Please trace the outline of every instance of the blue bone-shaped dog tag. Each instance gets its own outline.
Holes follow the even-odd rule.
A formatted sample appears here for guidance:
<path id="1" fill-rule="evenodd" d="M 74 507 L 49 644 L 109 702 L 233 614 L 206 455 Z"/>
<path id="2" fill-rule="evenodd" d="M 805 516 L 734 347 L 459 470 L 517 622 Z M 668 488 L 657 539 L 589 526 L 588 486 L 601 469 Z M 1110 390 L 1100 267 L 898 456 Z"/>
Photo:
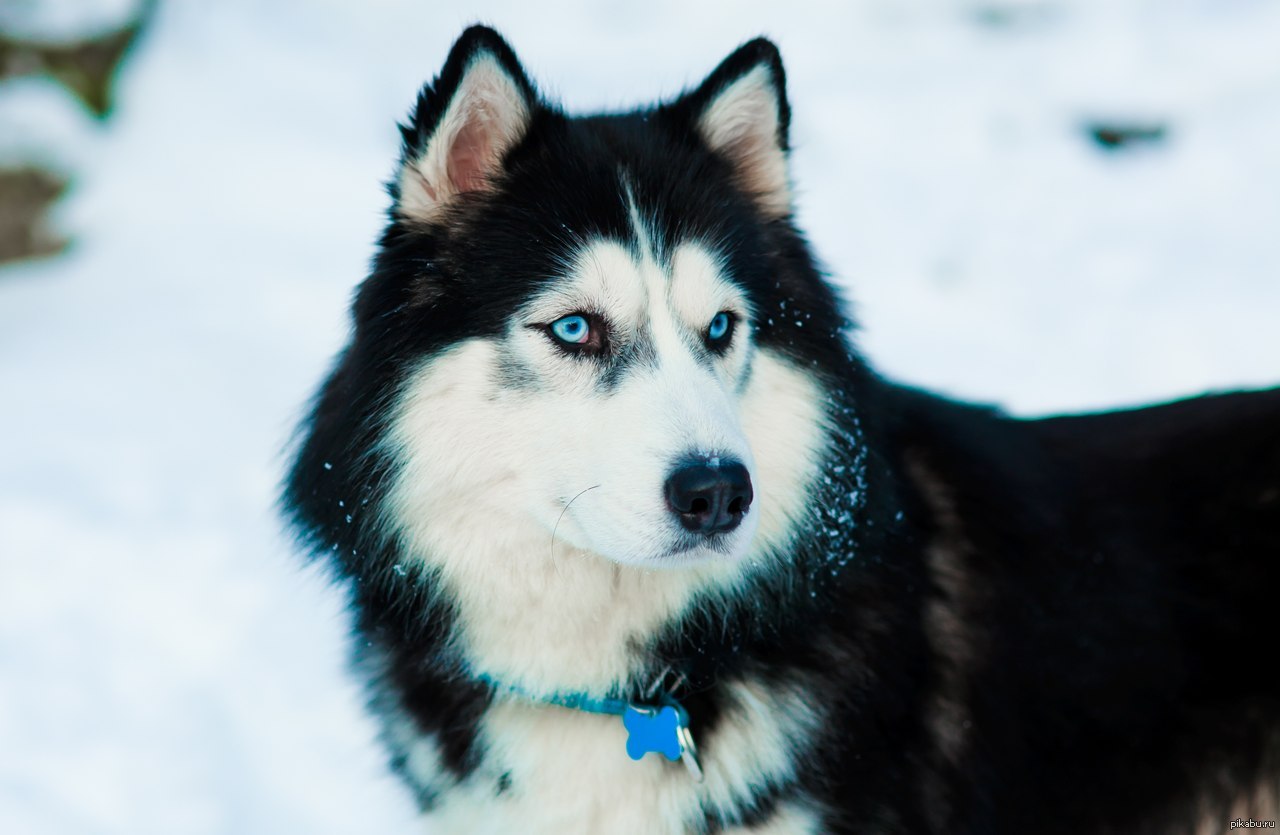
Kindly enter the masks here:
<path id="1" fill-rule="evenodd" d="M 623 715 L 623 723 L 628 733 L 626 748 L 628 755 L 634 760 L 639 760 L 649 752 L 658 752 L 673 761 L 680 760 L 682 753 L 680 733 L 680 718 L 676 709 L 671 706 L 665 706 L 658 709 L 639 709 L 630 705 Z"/>

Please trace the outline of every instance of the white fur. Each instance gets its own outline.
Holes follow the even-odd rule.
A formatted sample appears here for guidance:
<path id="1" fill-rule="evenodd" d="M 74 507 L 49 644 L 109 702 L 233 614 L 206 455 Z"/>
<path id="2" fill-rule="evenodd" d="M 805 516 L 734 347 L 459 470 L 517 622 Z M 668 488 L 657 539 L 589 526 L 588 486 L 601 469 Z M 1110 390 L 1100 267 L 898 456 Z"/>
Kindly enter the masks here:
<path id="1" fill-rule="evenodd" d="M 734 81 L 717 94 L 698 121 L 698 129 L 709 147 L 727 157 L 734 165 L 742 184 L 755 195 L 761 208 L 775 215 L 785 214 L 789 210 L 791 198 L 786 154 L 779 142 L 779 102 L 778 93 L 768 67 L 761 64 Z"/>
<path id="2" fill-rule="evenodd" d="M 482 52 L 475 56 L 465 70 L 456 90 L 422 154 L 405 165 L 398 178 L 399 194 L 396 210 L 405 217 L 429 222 L 437 219 L 442 211 L 457 194 L 482 188 L 498 168 L 503 156 L 524 134 L 531 115 L 528 103 L 516 83 L 491 54 Z"/>
<path id="3" fill-rule="evenodd" d="M 403 759 L 403 768 L 415 786 L 426 787 L 432 792 L 438 793 L 452 788 L 456 782 L 452 774 L 444 765 L 438 743 L 434 737 L 421 734 L 412 718 L 385 699 L 380 703 L 384 742 Z"/>
<path id="4" fill-rule="evenodd" d="M 725 835 L 819 835 L 823 831 L 821 819 L 817 811 L 800 802 L 781 804 L 769 819 L 759 825 L 747 828 L 734 828 L 725 831 Z"/>
<path id="5" fill-rule="evenodd" d="M 786 360 L 766 351 L 758 351 L 753 361 L 749 383 L 738 402 L 743 430 L 749 439 L 760 477 L 757 482 L 755 503 L 760 515 L 755 542 L 756 553 L 786 548 L 803 514 L 812 510 L 807 501 L 810 481 L 818 475 L 828 439 L 827 418 L 821 405 L 823 394 L 814 379 Z"/>

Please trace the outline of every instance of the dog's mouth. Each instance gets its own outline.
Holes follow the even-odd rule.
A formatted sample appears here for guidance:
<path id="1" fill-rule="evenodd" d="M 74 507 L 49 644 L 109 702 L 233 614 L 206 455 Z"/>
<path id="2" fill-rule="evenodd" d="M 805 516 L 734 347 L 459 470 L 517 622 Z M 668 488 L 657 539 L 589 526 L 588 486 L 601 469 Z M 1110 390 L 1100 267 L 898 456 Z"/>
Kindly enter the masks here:
<path id="1" fill-rule="evenodd" d="M 739 558 L 743 549 L 739 541 L 741 537 L 731 532 L 721 535 L 690 537 L 679 542 L 666 552 L 658 556 L 655 562 L 665 566 L 678 566 L 711 560 L 730 560 Z"/>

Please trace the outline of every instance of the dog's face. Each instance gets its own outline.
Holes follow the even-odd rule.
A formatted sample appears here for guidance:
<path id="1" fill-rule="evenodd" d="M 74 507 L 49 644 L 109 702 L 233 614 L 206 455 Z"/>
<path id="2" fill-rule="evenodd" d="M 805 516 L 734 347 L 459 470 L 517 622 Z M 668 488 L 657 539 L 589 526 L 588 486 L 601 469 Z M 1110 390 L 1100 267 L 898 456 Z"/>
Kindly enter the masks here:
<path id="1" fill-rule="evenodd" d="M 694 91 L 667 105 L 631 114 L 571 119 L 539 100 L 508 46 L 487 29 L 466 32 L 405 130 L 405 155 L 392 187 L 395 204 L 375 270 L 358 297 L 356 339 L 334 381 L 352 368 L 342 408 L 362 400 L 366 426 L 377 411 L 389 415 L 376 446 L 392 464 L 384 525 L 426 552 L 577 549 L 623 564 L 660 568 L 741 560 L 761 538 L 778 540 L 808 508 L 798 505 L 826 439 L 818 356 L 841 354 L 836 309 L 790 222 L 785 140 L 788 115 L 776 49 L 761 40 L 741 48 Z"/>
<path id="2" fill-rule="evenodd" d="M 752 377 L 754 312 L 742 289 L 726 278 L 721 259 L 704 245 L 689 241 L 662 255 L 632 241 L 599 238 L 582 242 L 565 257 L 563 268 L 516 309 L 499 334 L 469 341 L 427 361 L 411 376 L 398 430 L 399 455 L 415 473 L 414 485 L 438 485 L 441 492 L 423 506 L 449 503 L 457 517 L 474 520 L 480 507 L 494 521 L 520 510 L 538 520 L 550 538 L 622 563 L 672 566 L 707 557 L 737 557 L 744 553 L 757 527 L 759 470 L 743 422 L 743 398 Z"/>
<path id="3" fill-rule="evenodd" d="M 566 542 L 620 562 L 671 565 L 711 555 L 742 555 L 757 526 L 754 485 L 760 478 L 742 424 L 740 396 L 750 372 L 752 311 L 741 289 L 724 278 L 719 258 L 698 243 L 683 243 L 662 257 L 652 250 L 637 209 L 638 246 L 607 238 L 584 242 L 566 263 L 566 273 L 523 304 L 492 354 L 506 369 L 524 377 L 493 403 L 485 419 L 523 436 L 534 515 Z"/>

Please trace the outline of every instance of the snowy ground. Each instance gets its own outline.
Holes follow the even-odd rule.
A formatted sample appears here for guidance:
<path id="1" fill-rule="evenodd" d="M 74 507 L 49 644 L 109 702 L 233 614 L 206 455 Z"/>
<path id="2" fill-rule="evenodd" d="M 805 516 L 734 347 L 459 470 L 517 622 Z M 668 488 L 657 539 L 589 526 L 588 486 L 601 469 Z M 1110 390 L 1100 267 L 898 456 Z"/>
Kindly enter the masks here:
<path id="1" fill-rule="evenodd" d="M 576 109 L 634 104 L 696 80 L 742 39 L 763 31 L 778 39 L 789 66 L 802 223 L 858 307 L 866 353 L 888 374 L 1028 412 L 1096 407 L 1280 380 L 1280 5 L 1262 0 L 866 2 L 839 10 L 788 2 L 648 2 L 607 10 L 583 3 L 376 4 L 235 1 L 167 4 L 124 72 L 116 117 L 101 130 L 55 87 L 33 80 L 0 87 L 0 160 L 33 152 L 76 173 L 76 187 L 59 219 L 78 244 L 66 258 L 0 269 L 0 833 L 394 833 L 415 831 L 410 803 L 387 775 L 342 664 L 346 623 L 336 595 L 292 556 L 271 508 L 287 436 L 302 403 L 345 334 L 344 306 L 372 251 L 399 118 L 466 21 L 498 24 L 544 87 Z M 1152 149 L 1106 155 L 1083 136 L 1084 118 L 1167 118 L 1170 140 Z"/>

